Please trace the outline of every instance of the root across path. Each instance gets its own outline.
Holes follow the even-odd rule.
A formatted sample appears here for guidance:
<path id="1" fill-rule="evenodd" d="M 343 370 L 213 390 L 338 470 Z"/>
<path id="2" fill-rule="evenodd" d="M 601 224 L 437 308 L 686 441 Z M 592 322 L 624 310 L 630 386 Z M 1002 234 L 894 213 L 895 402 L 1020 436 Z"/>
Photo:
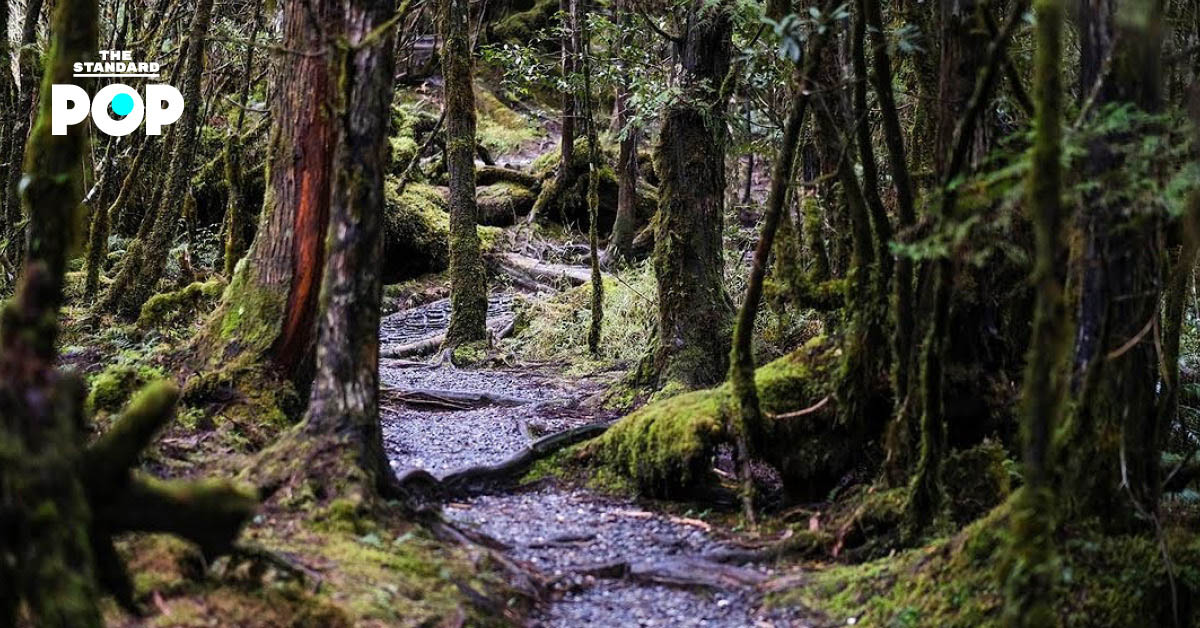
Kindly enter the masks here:
<path id="1" fill-rule="evenodd" d="M 530 616 L 530 626 L 571 628 L 586 626 L 708 626 L 733 628 L 808 625 L 798 616 L 762 609 L 762 587 L 774 574 L 768 565 L 723 563 L 711 558 L 735 550 L 705 522 L 658 511 L 644 504 L 549 480 L 522 486 L 496 480 L 515 477 L 537 457 L 601 432 L 616 416 L 589 408 L 581 401 L 596 392 L 599 385 L 587 380 L 573 380 L 542 369 L 460 369 L 450 365 L 384 359 L 381 364 L 383 438 L 393 470 L 402 478 L 418 476 L 443 487 L 443 516 L 497 540 L 509 557 L 533 570 L 552 586 L 549 598 Z M 384 322 L 383 338 L 403 336 L 403 342 L 421 342 L 420 335 L 436 336 L 445 317 L 438 302 Z M 489 322 L 511 316 L 511 298 L 493 296 Z"/>

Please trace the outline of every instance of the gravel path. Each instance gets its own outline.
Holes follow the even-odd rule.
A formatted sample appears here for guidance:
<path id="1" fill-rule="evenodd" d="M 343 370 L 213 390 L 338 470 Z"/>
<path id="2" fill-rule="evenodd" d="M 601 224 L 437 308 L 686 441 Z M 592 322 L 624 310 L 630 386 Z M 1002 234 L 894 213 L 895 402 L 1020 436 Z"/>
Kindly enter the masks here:
<path id="1" fill-rule="evenodd" d="M 655 626 L 761 628 L 808 625 L 799 618 L 760 611 L 756 585 L 772 574 L 768 568 L 724 566 L 703 562 L 702 555 L 724 547 L 704 522 L 653 512 L 638 503 L 554 484 L 539 484 L 532 488 L 476 496 L 445 505 L 447 517 L 475 527 L 508 545 L 510 555 L 539 569 L 554 585 L 555 599 L 531 616 L 529 626 L 549 628 Z M 380 374 L 385 390 L 382 422 L 386 450 L 396 472 L 419 466 L 439 477 L 468 466 L 501 462 L 541 435 L 596 421 L 596 416 L 575 404 L 590 391 L 588 383 L 565 381 L 545 373 L 498 370 L 466 371 L 449 366 L 427 367 L 405 361 L 383 361 Z M 432 390 L 498 394 L 528 401 L 514 406 L 497 405 L 461 410 L 406 403 L 389 396 L 413 390 Z M 415 321 L 433 320 L 418 308 L 392 321 L 387 333 L 403 335 L 408 343 L 417 335 Z M 672 577 L 676 568 L 690 575 L 711 573 L 713 581 L 702 587 L 691 581 L 685 587 Z M 429 336 L 440 332 L 434 324 L 423 326 Z M 504 304 L 493 315 L 505 316 Z"/>

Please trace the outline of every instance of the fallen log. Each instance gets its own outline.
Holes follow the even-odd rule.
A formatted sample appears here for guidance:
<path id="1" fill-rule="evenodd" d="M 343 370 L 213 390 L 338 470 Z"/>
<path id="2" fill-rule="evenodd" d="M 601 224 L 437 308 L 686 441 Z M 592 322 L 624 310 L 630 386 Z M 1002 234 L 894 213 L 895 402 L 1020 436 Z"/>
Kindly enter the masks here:
<path id="1" fill-rule="evenodd" d="M 767 576 L 755 570 L 711 561 L 701 558 L 682 556 L 674 556 L 645 561 L 613 561 L 572 569 L 576 573 L 603 579 L 628 579 L 651 584 L 679 587 L 703 587 L 723 590 L 741 587 L 758 587 L 767 581 Z"/>
<path id="2" fill-rule="evenodd" d="M 509 168 L 493 166 L 481 166 L 476 168 L 476 186 L 485 186 L 500 183 L 514 183 L 525 187 L 536 192 L 541 188 L 541 179 L 532 174 Z"/>
<path id="3" fill-rule="evenodd" d="M 545 262 L 514 253 L 498 253 L 487 257 L 501 271 L 515 278 L 540 284 L 553 284 L 564 280 L 573 286 L 582 285 L 590 281 L 590 269 L 583 266 L 575 266 Z"/>
<path id="4" fill-rule="evenodd" d="M 602 434 L 611 424 L 604 422 L 584 425 L 548 435 L 536 441 L 506 461 L 492 465 L 480 465 L 447 474 L 441 481 L 443 488 L 453 492 L 464 493 L 509 479 L 525 471 L 534 463 L 560 450 Z"/>
<path id="5" fill-rule="evenodd" d="M 534 402 L 529 399 L 489 392 L 477 392 L 431 389 L 393 389 L 385 388 L 381 390 L 382 401 L 390 401 L 410 405 L 433 405 L 453 408 L 459 410 L 468 410 L 491 406 L 516 407 Z"/>

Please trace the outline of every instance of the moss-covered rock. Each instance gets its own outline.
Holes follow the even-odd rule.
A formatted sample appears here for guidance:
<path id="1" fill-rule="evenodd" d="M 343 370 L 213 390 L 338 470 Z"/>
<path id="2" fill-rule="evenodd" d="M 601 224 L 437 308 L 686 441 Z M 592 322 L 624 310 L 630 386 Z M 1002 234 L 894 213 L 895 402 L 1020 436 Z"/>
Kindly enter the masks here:
<path id="1" fill-rule="evenodd" d="M 969 449 L 952 451 L 943 463 L 942 481 L 947 497 L 948 514 L 955 524 L 963 525 L 985 515 L 1008 498 L 1011 492 L 1011 475 L 1006 450 L 997 442 L 989 439 Z"/>
<path id="2" fill-rule="evenodd" d="M 109 366 L 91 379 L 86 405 L 89 412 L 118 412 L 134 393 L 149 382 L 162 379 L 163 374 L 159 369 L 149 366 L 120 363 Z"/>
<path id="3" fill-rule="evenodd" d="M 385 283 L 396 283 L 428 273 L 445 271 L 449 265 L 449 216 L 446 210 L 446 198 L 443 190 L 425 184 L 409 184 L 401 195 L 396 195 L 394 184 L 389 184 L 386 196 L 384 224 L 384 259 L 383 279 Z M 499 231 L 491 227 L 480 227 L 480 236 L 485 252 L 497 241 Z"/>
<path id="4" fill-rule="evenodd" d="M 503 227 L 515 224 L 517 218 L 528 214 L 532 208 L 537 197 L 535 193 L 527 187 L 512 182 L 501 182 L 476 188 L 476 199 L 479 215 L 479 224 L 483 225 Z"/>
<path id="5" fill-rule="evenodd" d="M 837 424 L 830 373 L 838 364 L 838 349 L 823 336 L 755 371 L 761 407 L 766 418 L 763 433 L 754 435 L 752 446 L 761 458 L 779 469 L 789 499 L 804 501 L 823 500 L 840 479 L 856 465 L 866 460 L 870 452 L 864 449 L 862 432 L 879 426 L 849 426 Z M 716 445 L 729 438 L 727 426 L 735 407 L 729 387 L 727 383 L 716 388 L 691 392 L 653 402 L 624 418 L 585 448 L 594 461 L 631 477 L 643 493 L 666 497 L 684 495 L 708 478 Z M 887 416 L 881 407 L 880 421 Z"/>

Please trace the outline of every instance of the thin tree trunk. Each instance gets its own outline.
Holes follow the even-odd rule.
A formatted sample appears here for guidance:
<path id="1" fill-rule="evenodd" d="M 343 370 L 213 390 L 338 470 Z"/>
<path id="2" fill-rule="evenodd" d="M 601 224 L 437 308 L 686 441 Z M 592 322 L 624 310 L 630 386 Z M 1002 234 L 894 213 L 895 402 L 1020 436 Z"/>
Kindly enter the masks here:
<path id="1" fill-rule="evenodd" d="M 618 188 L 617 211 L 605 256 L 610 260 L 619 263 L 628 261 L 632 253 L 633 241 L 636 235 L 637 185 L 639 174 L 637 154 L 641 130 L 630 123 L 632 118 L 629 101 L 631 88 L 627 77 L 623 76 L 618 80 L 615 103 L 615 124 L 617 133 L 621 133 L 616 170 Z M 631 22 L 631 14 L 625 3 L 618 3 L 619 21 L 628 29 Z M 633 45 L 628 31 L 623 29 L 622 46 Z"/>
<path id="2" fill-rule="evenodd" d="M 588 337 L 589 352 L 594 356 L 598 356 L 602 329 L 604 294 L 599 255 L 599 196 L 598 192 L 599 184 L 600 152 L 594 116 L 591 88 L 590 34 L 587 27 L 587 15 L 577 15 L 574 21 L 580 25 L 580 32 L 583 79 L 583 102 L 589 153 L 587 199 L 589 214 L 589 250 L 591 293 L 591 316 Z M 574 0 L 573 4 L 578 12 L 581 0 Z"/>
<path id="3" fill-rule="evenodd" d="M 37 26 L 44 0 L 29 0 L 26 7 L 19 47 L 17 52 L 20 84 L 16 91 L 16 107 L 12 114 L 15 120 L 10 128 L 11 138 L 8 142 L 9 150 L 7 157 L 9 168 L 2 193 L 9 227 L 9 259 L 19 259 L 24 251 L 25 239 L 17 227 L 23 219 L 18 185 L 22 172 L 26 144 L 34 111 L 34 104 L 38 94 L 37 84 L 39 80 L 35 46 Z"/>
<path id="4" fill-rule="evenodd" d="M 737 420 L 733 426 L 736 437 L 744 517 L 752 523 L 755 519 L 753 501 L 753 486 L 750 470 L 751 442 L 760 442 L 764 431 L 754 373 L 752 342 L 754 324 L 761 299 L 768 260 L 789 193 L 799 140 L 813 88 L 812 78 L 824 52 L 831 28 L 818 28 L 808 45 L 802 67 L 796 69 L 792 91 L 793 102 L 784 126 L 782 143 L 773 168 L 760 237 L 755 249 L 745 298 L 739 310 L 733 333 L 729 375 L 738 406 Z M 833 3 L 827 0 L 822 8 L 827 11 Z"/>
<path id="5" fill-rule="evenodd" d="M 560 156 L 560 176 L 564 177 L 573 162 L 574 146 L 576 135 L 576 95 L 569 85 L 575 78 L 577 50 L 575 35 L 576 28 L 574 4 L 579 0 L 560 0 L 560 13 L 562 17 L 561 54 L 561 67 L 562 79 L 568 86 L 562 91 L 561 137 Z"/>
<path id="6" fill-rule="evenodd" d="M 250 88 L 253 82 L 253 59 L 255 42 L 261 25 L 262 4 L 255 4 L 255 11 L 249 40 L 246 46 L 241 85 L 241 94 L 236 123 L 229 129 L 225 147 L 224 165 L 228 202 L 227 217 L 225 221 L 226 237 L 223 255 L 223 274 L 228 278 L 232 277 L 237 263 L 246 251 L 245 233 L 248 222 L 248 206 L 243 186 L 242 165 L 242 133 Z"/>
<path id="7" fill-rule="evenodd" d="M 449 348 L 486 339 L 487 286 L 480 241 L 477 230 L 478 214 L 475 198 L 474 148 L 476 141 L 476 119 L 473 87 L 472 54 L 468 36 L 469 8 L 467 0 L 442 0 L 441 14 L 443 33 L 443 72 L 445 88 L 446 126 L 446 150 L 449 182 L 451 317 L 444 345 Z"/>
<path id="8" fill-rule="evenodd" d="M 1007 575 L 1004 617 L 1007 625 L 1036 627 L 1054 624 L 1054 606 L 1050 597 L 1055 581 L 1053 572 L 1055 492 L 1048 463 L 1051 436 L 1060 417 L 1066 384 L 1061 369 L 1069 336 L 1063 292 L 1064 274 L 1060 263 L 1061 225 L 1063 221 L 1061 156 L 1063 87 L 1059 67 L 1063 52 L 1062 39 L 1064 11 L 1060 0 L 1035 0 L 1037 34 L 1035 92 L 1036 102 L 1035 135 L 1027 196 L 1035 230 L 1035 265 L 1031 276 L 1036 290 L 1036 303 L 1022 395 L 1023 403 L 1022 437 L 1024 448 L 1024 485 L 1015 503 L 1012 520 L 1014 562 Z"/>

